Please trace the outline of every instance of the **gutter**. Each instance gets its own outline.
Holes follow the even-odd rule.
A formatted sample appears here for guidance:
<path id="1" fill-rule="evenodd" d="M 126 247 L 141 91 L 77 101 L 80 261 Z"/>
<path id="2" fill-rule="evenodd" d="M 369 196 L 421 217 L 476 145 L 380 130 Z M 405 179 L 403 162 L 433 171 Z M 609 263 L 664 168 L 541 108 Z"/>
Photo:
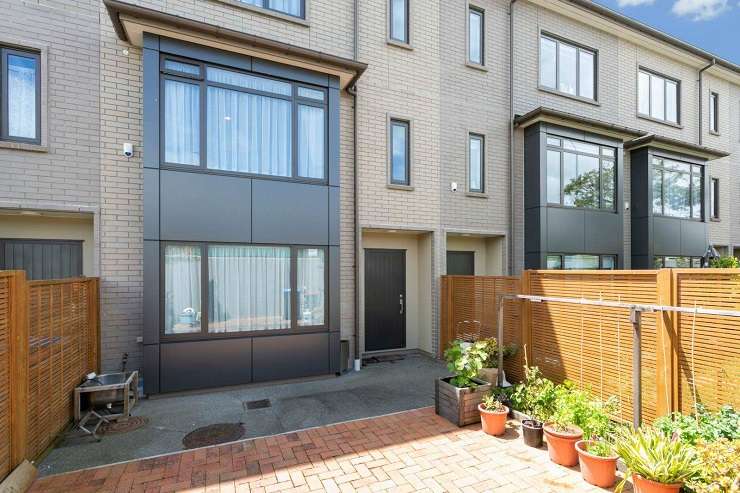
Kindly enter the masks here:
<path id="1" fill-rule="evenodd" d="M 703 73 L 707 70 L 716 65 L 716 59 L 713 58 L 710 63 L 702 68 L 698 72 L 698 83 L 699 87 L 698 108 L 698 143 L 701 147 L 703 140 L 703 101 L 704 97 L 703 84 Z"/>
<path id="2" fill-rule="evenodd" d="M 515 207 L 516 203 L 515 194 L 514 166 L 515 125 L 514 102 L 513 60 L 514 48 L 514 22 L 513 11 L 514 3 L 518 0 L 510 0 L 508 13 L 509 15 L 509 121 L 509 199 L 510 197 L 509 226 L 508 252 L 507 256 L 509 276 L 514 274 L 514 249 Z"/>
<path id="3" fill-rule="evenodd" d="M 354 360 L 354 371 L 361 371 L 361 364 L 359 342 L 359 323 L 360 319 L 359 312 L 360 303 L 359 284 L 359 262 L 361 237 L 358 212 L 359 208 L 358 193 L 359 189 L 358 182 L 358 129 L 358 95 L 356 83 L 358 75 L 350 84 L 347 90 L 353 97 L 353 216 L 354 252 L 353 259 L 354 281 L 354 342 L 353 346 Z M 353 58 L 356 62 L 359 58 L 359 0 L 354 0 Z"/>

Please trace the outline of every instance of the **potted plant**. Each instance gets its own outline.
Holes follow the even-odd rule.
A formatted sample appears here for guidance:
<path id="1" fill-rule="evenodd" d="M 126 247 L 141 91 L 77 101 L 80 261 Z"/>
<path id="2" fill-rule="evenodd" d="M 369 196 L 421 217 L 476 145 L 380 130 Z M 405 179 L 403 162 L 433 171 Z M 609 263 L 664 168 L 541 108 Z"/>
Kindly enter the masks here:
<path id="1" fill-rule="evenodd" d="M 526 414 L 527 418 L 521 420 L 523 439 L 526 445 L 537 448 L 542 447 L 543 433 L 543 420 L 551 415 L 555 398 L 555 386 L 553 382 L 543 377 L 538 367 L 530 367 L 525 365 L 525 378 L 523 382 L 517 385 L 511 396 L 511 401 L 514 408 Z"/>
<path id="2" fill-rule="evenodd" d="M 613 445 L 609 441 L 603 440 L 580 440 L 575 443 L 575 448 L 578 454 L 578 459 L 582 476 L 587 483 L 603 488 L 608 488 L 612 486 L 616 480 L 616 464 L 618 458 L 613 449 Z"/>
<path id="3" fill-rule="evenodd" d="M 615 452 L 624 462 L 627 468 L 627 473 L 624 480 L 620 483 L 615 491 L 621 492 L 629 476 L 632 477 L 635 493 L 658 493 L 679 492 L 684 484 L 697 476 L 701 470 L 701 466 L 693 446 L 687 444 L 678 439 L 667 436 L 660 431 L 652 428 L 642 428 L 636 431 L 624 427 L 618 431 L 614 447 Z"/>
<path id="4" fill-rule="evenodd" d="M 491 388 L 491 384 L 477 378 L 478 373 L 481 368 L 486 357 L 483 342 L 467 343 L 456 339 L 444 353 L 449 369 L 455 375 L 435 380 L 435 409 L 436 413 L 459 426 L 463 426 L 480 421 L 480 414 L 477 409 L 484 396 Z"/>
<path id="5" fill-rule="evenodd" d="M 478 375 L 479 378 L 494 385 L 498 385 L 498 355 L 499 347 L 496 338 L 487 338 L 480 341 L 485 344 L 484 348 L 487 356 L 481 369 Z M 514 344 L 504 345 L 502 349 L 504 360 L 516 354 L 518 347 Z M 505 382 L 505 373 L 502 380 Z M 503 369 L 499 370 L 503 373 Z M 508 386 L 511 384 L 503 384 Z"/>
<path id="6" fill-rule="evenodd" d="M 505 433 L 506 423 L 509 410 L 497 397 L 493 392 L 489 392 L 478 406 L 483 431 L 489 435 L 498 436 Z"/>

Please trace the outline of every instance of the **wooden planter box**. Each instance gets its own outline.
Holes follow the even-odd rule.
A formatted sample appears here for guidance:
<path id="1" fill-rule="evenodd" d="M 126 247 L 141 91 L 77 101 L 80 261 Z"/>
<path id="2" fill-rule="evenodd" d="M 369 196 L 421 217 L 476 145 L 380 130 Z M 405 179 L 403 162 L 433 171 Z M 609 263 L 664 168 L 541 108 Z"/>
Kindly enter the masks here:
<path id="1" fill-rule="evenodd" d="M 448 382 L 452 377 L 437 379 L 435 383 L 435 412 L 446 419 L 458 426 L 463 426 L 481 421 L 478 407 L 484 395 L 491 389 L 492 385 L 479 379 L 474 379 L 475 382 L 479 384 L 475 389 L 467 388 L 458 388 Z"/>

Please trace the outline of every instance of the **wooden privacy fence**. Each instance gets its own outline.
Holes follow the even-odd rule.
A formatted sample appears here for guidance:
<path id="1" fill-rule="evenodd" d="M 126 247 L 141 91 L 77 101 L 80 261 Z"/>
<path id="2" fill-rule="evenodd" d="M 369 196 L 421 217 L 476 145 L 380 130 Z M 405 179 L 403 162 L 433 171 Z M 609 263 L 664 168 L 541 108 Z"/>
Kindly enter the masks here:
<path id="1" fill-rule="evenodd" d="M 538 365 L 546 376 L 558 382 L 568 379 L 587 387 L 603 398 L 613 395 L 620 396 L 621 418 L 632 422 L 633 332 L 629 309 L 552 301 L 509 301 L 504 306 L 504 343 L 514 342 L 526 346 L 530 365 Z M 666 311 L 642 312 L 640 348 L 642 420 L 649 422 L 670 411 L 692 412 L 695 398 L 712 410 L 726 403 L 740 407 L 740 318 Z M 732 310 L 740 310 L 740 270 L 716 269 L 665 269 L 658 271 L 525 271 L 520 279 L 511 281 L 521 294 L 541 297 L 595 300 L 647 305 L 669 305 L 681 307 Z M 491 289 L 484 289 L 487 278 L 447 276 L 442 281 L 442 344 L 457 337 L 456 327 L 475 314 L 487 312 L 487 307 L 496 303 L 490 296 Z M 516 379 L 522 375 L 514 371 L 522 365 L 522 351 L 518 358 L 505 364 L 506 373 Z M 487 334 L 496 334 L 496 317 L 491 315 Z"/>
<path id="2" fill-rule="evenodd" d="M 23 271 L 0 271 L 0 480 L 23 460 L 38 458 L 72 419 L 72 392 L 87 373 L 99 370 L 99 297 L 98 278 L 81 278 L 45 281 L 27 281 Z"/>

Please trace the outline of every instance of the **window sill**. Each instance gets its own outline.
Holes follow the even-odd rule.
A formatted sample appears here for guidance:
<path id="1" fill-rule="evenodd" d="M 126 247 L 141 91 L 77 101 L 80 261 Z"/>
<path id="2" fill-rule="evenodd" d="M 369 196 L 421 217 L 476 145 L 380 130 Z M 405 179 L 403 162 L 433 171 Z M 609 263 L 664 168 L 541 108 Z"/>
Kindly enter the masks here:
<path id="1" fill-rule="evenodd" d="M 465 193 L 466 197 L 485 199 L 489 198 L 488 194 L 485 192 L 471 192 L 469 191 Z"/>
<path id="2" fill-rule="evenodd" d="M 306 27 L 310 27 L 310 22 L 306 19 L 297 17 L 272 10 L 247 4 L 239 1 L 240 0 L 216 0 L 224 4 L 230 5 L 234 7 L 259 14 L 268 17 L 272 17 Z"/>
<path id="3" fill-rule="evenodd" d="M 7 149 L 20 150 L 24 151 L 45 153 L 49 152 L 48 146 L 44 145 L 34 144 L 21 142 L 7 141 L 0 141 L 0 149 Z"/>
<path id="4" fill-rule="evenodd" d="M 386 38 L 386 42 L 388 45 L 403 49 L 410 51 L 414 51 L 414 47 L 409 43 L 407 43 L 390 38 Z"/>
<path id="5" fill-rule="evenodd" d="M 722 135 L 719 132 L 710 130 L 708 131 L 709 135 L 718 136 Z"/>
<path id="6" fill-rule="evenodd" d="M 714 222 L 718 223 L 721 222 L 721 218 L 717 217 L 716 218 L 712 217 L 714 218 L 710 218 L 710 222 Z"/>
<path id="7" fill-rule="evenodd" d="M 538 85 L 538 89 L 543 92 L 554 95 L 581 102 L 595 106 L 601 106 L 598 100 L 589 99 L 584 97 L 569 94 L 564 92 Z"/>
<path id="8" fill-rule="evenodd" d="M 583 211 L 599 213 L 610 214 L 619 214 L 618 210 L 612 209 L 598 208 L 586 207 L 582 207 L 570 206 L 561 204 L 553 203 L 547 203 L 545 207 L 551 208 L 564 209 L 568 210 Z"/>
<path id="9" fill-rule="evenodd" d="M 389 189 L 396 190 L 409 191 L 413 191 L 414 187 L 409 185 L 405 185 L 388 183 L 386 186 Z"/>
<path id="10" fill-rule="evenodd" d="M 483 72 L 488 72 L 488 68 L 484 65 L 475 63 L 474 62 L 466 61 L 465 65 L 470 68 Z"/>
<path id="11" fill-rule="evenodd" d="M 638 118 L 656 123 L 679 129 L 683 129 L 683 126 L 679 124 L 651 117 L 647 115 L 639 114 L 638 112 L 637 116 Z"/>

